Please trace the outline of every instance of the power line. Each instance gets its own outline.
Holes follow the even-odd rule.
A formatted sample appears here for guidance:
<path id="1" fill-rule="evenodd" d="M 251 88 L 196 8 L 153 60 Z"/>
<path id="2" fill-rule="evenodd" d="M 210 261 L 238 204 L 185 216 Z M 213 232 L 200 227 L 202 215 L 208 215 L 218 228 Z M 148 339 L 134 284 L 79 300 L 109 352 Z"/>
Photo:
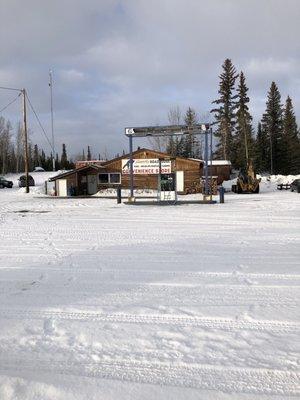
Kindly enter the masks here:
<path id="1" fill-rule="evenodd" d="M 54 155 L 54 148 L 51 143 L 41 122 L 30 100 L 26 91 L 26 97 L 31 108 L 34 114 L 43 133 Z M 0 110 L 0 114 L 3 111 L 16 101 L 23 91 L 20 89 L 15 88 L 5 87 L 0 86 L 0 89 L 7 90 L 17 91 L 20 92 L 16 98 L 11 102 L 4 107 L 4 108 Z"/>
<path id="2" fill-rule="evenodd" d="M 54 150 L 50 141 L 42 124 L 32 104 L 26 92 L 26 97 L 31 108 L 35 116 L 42 131 L 47 141 L 50 146 L 53 152 Z"/>
<path id="3" fill-rule="evenodd" d="M 7 90 L 17 91 L 21 92 L 21 89 L 16 88 L 4 87 L 0 86 L 0 89 Z"/>
<path id="4" fill-rule="evenodd" d="M 13 100 L 0 110 L 0 114 L 1 113 L 6 109 L 12 104 L 20 97 L 21 93 L 19 93 L 14 100 Z"/>

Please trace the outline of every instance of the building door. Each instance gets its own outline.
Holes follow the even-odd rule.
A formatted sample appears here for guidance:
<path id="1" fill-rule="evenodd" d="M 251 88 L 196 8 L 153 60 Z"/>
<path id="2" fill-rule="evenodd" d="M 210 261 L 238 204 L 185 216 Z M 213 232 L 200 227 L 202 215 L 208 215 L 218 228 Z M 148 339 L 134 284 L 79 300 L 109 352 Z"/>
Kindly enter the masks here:
<path id="1" fill-rule="evenodd" d="M 95 174 L 93 175 L 87 175 L 87 191 L 89 195 L 93 195 L 93 194 L 97 193 L 98 189 L 97 188 L 97 175 Z"/>
<path id="2" fill-rule="evenodd" d="M 176 191 L 179 192 L 184 192 L 184 171 L 177 171 L 176 174 Z"/>
<path id="3" fill-rule="evenodd" d="M 67 196 L 67 180 L 65 179 L 59 179 L 58 182 L 58 196 Z"/>

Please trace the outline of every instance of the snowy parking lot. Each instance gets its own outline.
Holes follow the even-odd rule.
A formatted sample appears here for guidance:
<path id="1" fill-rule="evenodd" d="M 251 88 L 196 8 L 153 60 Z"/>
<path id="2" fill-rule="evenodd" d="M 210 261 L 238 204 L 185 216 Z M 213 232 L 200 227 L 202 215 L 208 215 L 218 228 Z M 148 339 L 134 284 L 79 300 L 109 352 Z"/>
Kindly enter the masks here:
<path id="1" fill-rule="evenodd" d="M 166 207 L 117 205 L 113 199 L 55 199 L 32 193 L 27 195 L 18 189 L 0 189 L 0 400 L 141 399 L 193 399 L 218 400 L 287 399 L 300 397 L 299 333 L 300 255 L 300 196 L 289 191 L 263 190 L 261 194 L 251 195 L 226 194 L 225 204 L 205 205 L 194 204 Z"/>

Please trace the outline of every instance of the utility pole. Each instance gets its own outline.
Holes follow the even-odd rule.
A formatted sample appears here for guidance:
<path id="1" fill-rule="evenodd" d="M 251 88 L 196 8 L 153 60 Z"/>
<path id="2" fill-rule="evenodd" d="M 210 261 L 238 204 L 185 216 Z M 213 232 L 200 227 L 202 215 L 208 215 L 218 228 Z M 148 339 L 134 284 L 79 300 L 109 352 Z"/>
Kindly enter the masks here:
<path id="1" fill-rule="evenodd" d="M 53 83 L 52 74 L 52 70 L 49 70 L 49 79 L 50 95 L 50 99 L 51 117 L 51 125 L 52 143 L 52 159 L 53 171 L 55 171 L 56 170 L 55 165 L 55 154 L 54 135 L 54 129 L 53 110 L 53 93 L 52 89 Z"/>
<path id="2" fill-rule="evenodd" d="M 26 103 L 26 90 L 22 88 L 21 92 L 23 96 L 23 123 L 24 143 L 24 156 L 25 166 L 26 186 L 26 193 L 29 193 L 29 166 L 28 147 L 28 141 L 27 126 L 27 122 Z"/>

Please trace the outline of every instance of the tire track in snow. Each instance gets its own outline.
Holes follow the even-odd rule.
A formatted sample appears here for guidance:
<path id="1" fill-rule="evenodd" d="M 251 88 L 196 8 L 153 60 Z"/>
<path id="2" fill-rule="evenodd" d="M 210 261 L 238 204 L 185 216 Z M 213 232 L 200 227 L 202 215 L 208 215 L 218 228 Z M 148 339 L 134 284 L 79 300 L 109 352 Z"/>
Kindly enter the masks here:
<path id="1" fill-rule="evenodd" d="M 167 283 L 155 284 L 120 283 L 112 282 L 88 282 L 72 280 L 66 282 L 45 282 L 38 285 L 31 286 L 22 300 L 24 304 L 28 304 L 29 300 L 35 299 L 36 304 L 51 304 L 51 299 L 55 299 L 56 305 L 59 298 L 62 302 L 66 296 L 65 291 L 67 291 L 69 298 L 78 300 L 87 296 L 97 295 L 97 306 L 118 306 L 138 304 L 151 305 L 154 303 L 169 306 L 185 305 L 186 306 L 246 306 L 253 305 L 266 306 L 291 307 L 296 307 L 299 303 L 299 287 L 295 286 L 282 286 L 278 285 L 264 286 L 247 285 L 243 284 L 235 285 L 197 285 L 171 284 Z M 4 294 L 9 299 L 6 293 L 11 293 L 11 299 L 16 294 L 22 292 L 22 287 L 16 287 L 13 283 L 9 285 L 5 282 L 0 282 L 0 295 L 3 299 Z M 2 301 L 3 306 L 6 303 Z"/>
<path id="2" fill-rule="evenodd" d="M 168 277 L 193 278 L 200 279 L 213 278 L 236 279 L 258 279 L 263 281 L 267 280 L 292 281 L 299 281 L 300 285 L 300 274 L 287 274 L 265 273 L 248 273 L 235 271 L 231 272 L 224 272 L 180 271 L 170 271 L 148 270 L 126 269 L 112 269 L 92 268 L 60 267 L 50 266 L 37 267 L 11 266 L 13 267 L 0 266 L 0 272 L 18 271 L 24 272 L 29 271 L 45 271 L 48 273 L 55 273 L 59 272 L 63 273 L 86 274 L 92 274 L 112 276 L 128 277 L 129 279 L 133 275 L 137 277 L 158 278 Z"/>
<path id="3" fill-rule="evenodd" d="M 274 333 L 290 332 L 295 333 L 300 331 L 300 324 L 285 321 L 253 320 L 238 320 L 226 318 L 211 318 L 199 317 L 163 315 L 149 315 L 143 314 L 139 315 L 133 314 L 107 314 L 88 312 L 72 312 L 54 311 L 24 310 L 2 309 L 0 312 L 0 317 L 10 319 L 45 319 L 50 318 L 64 320 L 71 320 L 87 322 L 107 322 L 118 323 L 141 324 L 166 325 L 199 327 L 209 329 L 219 329 L 227 331 L 241 330 L 262 331 L 270 331 Z"/>
<path id="4" fill-rule="evenodd" d="M 30 356 L 25 358 L 14 358 L 9 359 L 1 358 L 0 363 L 0 370 L 11 371 L 36 371 L 53 374 L 83 376 L 104 379 L 110 379 L 157 385 L 174 386 L 221 391 L 227 393 L 237 393 L 266 394 L 290 396 L 296 396 L 300 394 L 300 373 L 275 369 L 243 368 L 180 363 L 169 363 L 146 361 L 118 360 L 91 362 L 67 361 L 43 360 Z"/>

